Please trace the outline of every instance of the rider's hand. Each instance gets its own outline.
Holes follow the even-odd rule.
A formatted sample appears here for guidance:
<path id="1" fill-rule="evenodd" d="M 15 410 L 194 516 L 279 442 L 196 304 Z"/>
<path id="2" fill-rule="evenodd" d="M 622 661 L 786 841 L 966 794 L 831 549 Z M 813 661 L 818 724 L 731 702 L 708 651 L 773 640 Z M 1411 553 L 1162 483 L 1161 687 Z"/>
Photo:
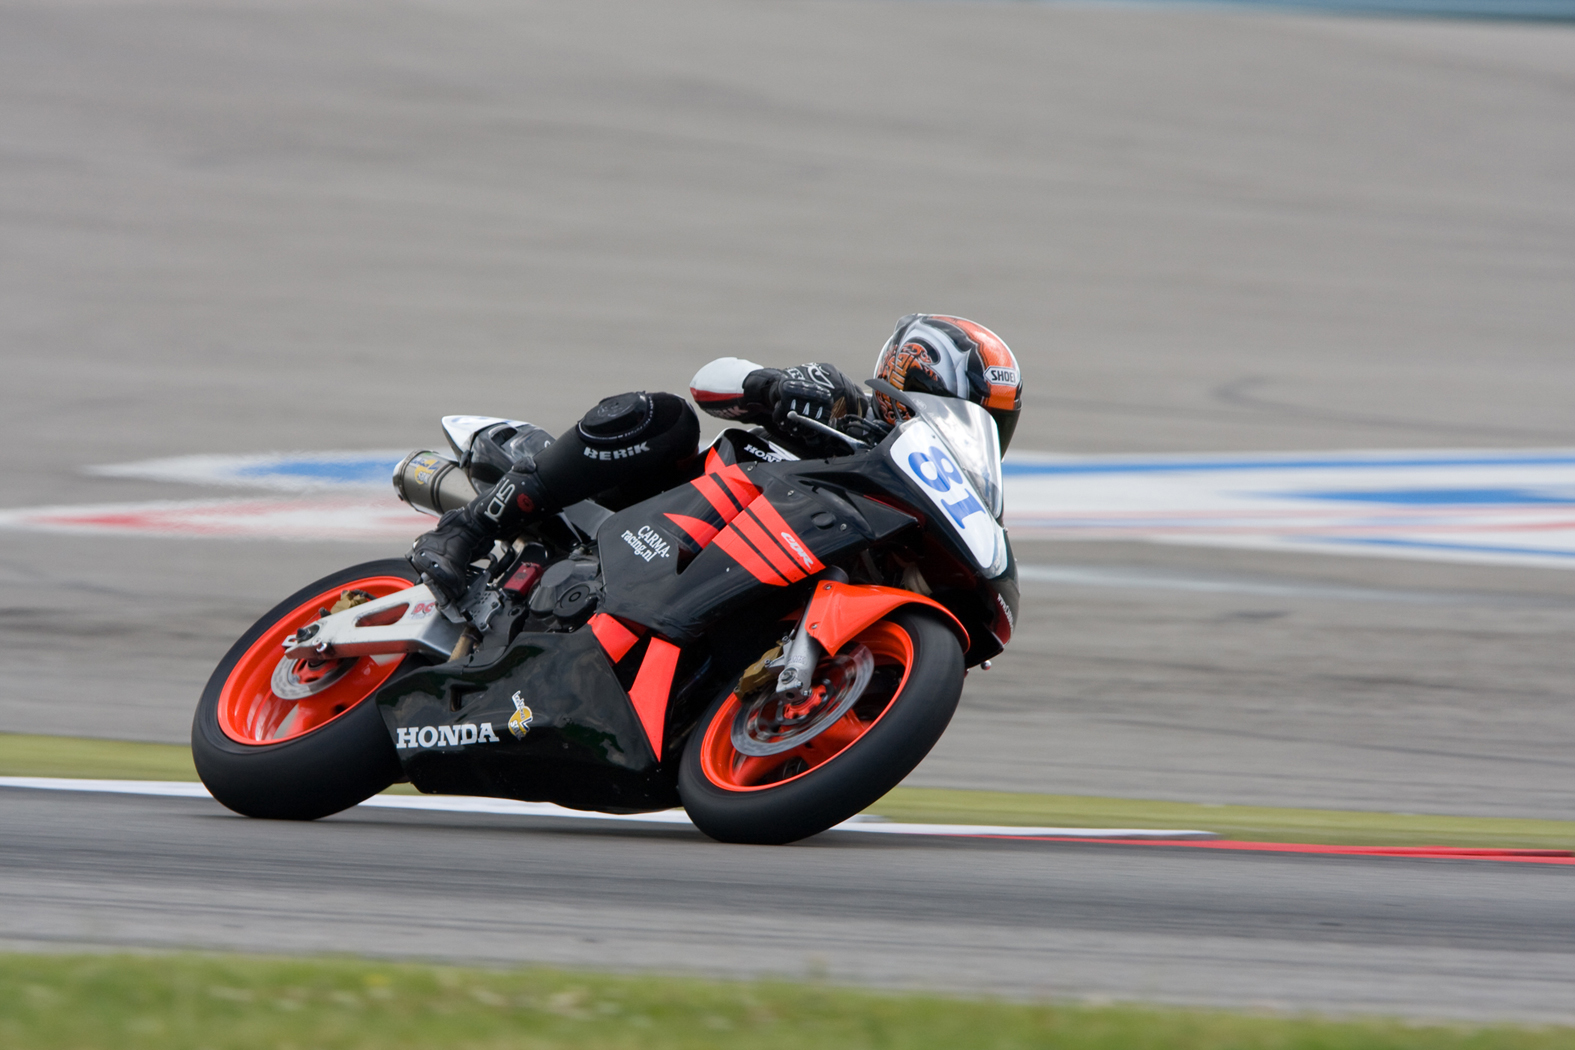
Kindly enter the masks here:
<path id="1" fill-rule="evenodd" d="M 792 412 L 816 422 L 829 425 L 833 409 L 835 390 L 811 381 L 783 378 L 774 387 L 773 422 L 777 427 L 791 430 L 797 429 L 787 413 Z"/>
<path id="2" fill-rule="evenodd" d="M 785 369 L 761 368 L 751 371 L 742 382 L 742 397 L 747 409 L 736 417 L 750 422 L 767 423 L 778 433 L 792 436 L 812 447 L 830 439 L 824 433 L 789 419 L 790 412 L 822 424 L 839 427 L 852 418 L 863 414 L 864 407 L 856 388 L 834 367 L 828 364 L 811 362 Z"/>

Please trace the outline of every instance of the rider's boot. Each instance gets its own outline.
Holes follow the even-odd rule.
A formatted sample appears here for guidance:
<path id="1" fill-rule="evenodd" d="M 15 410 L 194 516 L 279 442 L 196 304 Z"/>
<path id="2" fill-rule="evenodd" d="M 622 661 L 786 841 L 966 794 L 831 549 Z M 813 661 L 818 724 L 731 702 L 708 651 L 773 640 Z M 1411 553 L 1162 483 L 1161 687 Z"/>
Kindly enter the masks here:
<path id="1" fill-rule="evenodd" d="M 515 534 L 532 522 L 561 508 L 548 498 L 534 470 L 527 472 L 515 471 L 504 475 L 490 492 L 478 497 L 465 507 L 445 513 L 439 520 L 437 527 L 416 540 L 407 558 L 433 591 L 440 604 L 447 605 L 462 595 L 467 587 L 467 567 L 502 536 Z"/>
<path id="2" fill-rule="evenodd" d="M 474 520 L 471 506 L 444 513 L 435 528 L 419 537 L 406 558 L 422 576 L 441 604 L 446 605 L 465 590 L 465 568 L 490 544 L 491 538 Z"/>

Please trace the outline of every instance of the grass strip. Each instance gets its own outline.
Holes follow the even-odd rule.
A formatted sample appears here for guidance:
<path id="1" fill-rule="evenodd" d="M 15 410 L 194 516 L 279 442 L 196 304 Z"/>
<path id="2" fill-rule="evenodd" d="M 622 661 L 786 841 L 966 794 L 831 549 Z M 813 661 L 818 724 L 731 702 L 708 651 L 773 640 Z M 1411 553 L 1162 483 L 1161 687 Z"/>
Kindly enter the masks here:
<path id="1" fill-rule="evenodd" d="M 1362 845 L 1433 845 L 1515 848 L 1575 849 L 1575 821 L 1464 817 L 1202 804 L 1164 801 L 911 787 L 898 787 L 868 811 L 895 821 L 1026 826 L 1170 828 L 1208 830 L 1233 839 Z M 184 746 L 65 737 L 0 733 L 0 775 L 177 780 L 197 779 L 188 748 Z M 410 785 L 395 785 L 390 792 L 415 793 Z"/>
<path id="2" fill-rule="evenodd" d="M 0 775 L 16 776 L 149 780 L 197 780 L 189 746 L 71 737 L 7 733 L 0 733 Z"/>
<path id="3" fill-rule="evenodd" d="M 0 776 L 16 776 L 138 780 L 194 781 L 198 778 L 188 746 L 46 735 L 0 733 Z M 397 784 L 388 789 L 389 793 L 418 794 L 409 784 Z"/>
<path id="4" fill-rule="evenodd" d="M 990 824 L 1026 826 L 1187 829 L 1208 830 L 1230 839 L 1358 845 L 1439 845 L 1473 847 L 1575 849 L 1575 821 L 1467 817 L 1203 804 L 1167 801 L 909 787 L 897 787 L 868 810 L 893 821 L 924 823 Z"/>
<path id="5" fill-rule="evenodd" d="M 168 955 L 140 956 L 0 954 L 0 1044 L 11 1050 L 233 1050 L 286 1047 L 328 1050 L 634 1048 L 700 1048 L 941 1050 L 1055 1047 L 1059 1050 L 1546 1050 L 1575 1046 L 1575 1028 L 1418 1024 L 1384 1020 L 1336 1020 L 1153 1007 L 1015 1003 L 852 990 L 821 982 L 728 982 L 690 978 L 630 977 L 540 969 L 497 971 L 339 959 L 296 960 L 234 956 Z"/>

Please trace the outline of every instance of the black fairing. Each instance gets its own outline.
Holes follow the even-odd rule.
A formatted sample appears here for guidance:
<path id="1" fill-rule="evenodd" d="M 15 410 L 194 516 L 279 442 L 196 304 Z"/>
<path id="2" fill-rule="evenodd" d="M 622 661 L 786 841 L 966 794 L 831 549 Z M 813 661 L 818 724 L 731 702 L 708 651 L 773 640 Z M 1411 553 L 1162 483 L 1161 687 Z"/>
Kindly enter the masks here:
<path id="1" fill-rule="evenodd" d="M 578 516 L 546 523 L 533 550 L 601 565 L 593 603 L 567 620 L 529 608 L 527 593 L 506 599 L 474 653 L 459 661 L 402 671 L 376 697 L 407 776 L 423 792 L 503 797 L 614 812 L 632 812 L 676 806 L 675 760 L 701 712 L 783 633 L 805 601 L 810 570 L 787 572 L 773 582 L 735 558 L 694 523 L 719 519 L 717 489 L 706 490 L 703 476 L 693 484 L 684 484 L 610 515 L 592 504 L 579 505 Z M 760 498 L 821 565 L 844 569 L 856 580 L 894 584 L 906 569 L 921 570 L 925 588 L 961 620 L 973 641 L 965 658 L 970 666 L 998 654 L 1011 636 L 1019 600 L 1015 558 L 995 580 L 983 580 L 963 544 L 945 527 L 928 528 L 932 507 L 910 481 L 891 466 L 882 449 L 825 460 L 759 459 L 758 440 L 731 430 L 718 445 L 724 454 L 704 469 L 731 469 L 737 507 Z M 654 754 L 629 693 L 652 637 L 662 637 L 682 650 L 668 699 L 662 756 Z M 594 610 L 643 629 L 642 638 L 615 665 L 584 619 Z M 533 717 L 522 737 L 509 729 L 518 695 Z"/>
<path id="2" fill-rule="evenodd" d="M 397 750 L 407 776 L 419 790 L 434 793 L 479 795 L 554 802 L 575 808 L 634 811 L 668 808 L 678 803 L 670 781 L 657 773 L 657 764 L 627 695 L 592 632 L 583 629 L 572 633 L 525 633 L 487 662 L 481 652 L 469 660 L 417 670 L 386 685 L 377 698 L 395 741 L 400 729 L 488 723 L 498 741 L 455 746 L 402 747 Z M 522 739 L 508 728 L 516 707 L 511 698 L 517 691 L 534 716 Z"/>
<path id="3" fill-rule="evenodd" d="M 700 520 L 709 505 L 696 487 L 686 485 L 646 500 L 614 515 L 599 530 L 605 597 L 602 611 L 647 626 L 680 645 L 696 640 L 714 624 L 744 608 L 777 610 L 776 617 L 803 602 L 801 588 L 764 584 L 714 543 L 701 548 L 669 515 Z M 797 536 L 822 563 L 831 565 L 914 524 L 917 519 L 829 484 L 811 480 L 815 463 L 743 464 L 740 468 Z M 666 547 L 651 543 L 652 532 Z"/>
<path id="4" fill-rule="evenodd" d="M 966 665 L 972 666 L 1000 654 L 1013 635 L 1020 601 L 1020 594 L 1015 557 L 1008 547 L 1009 557 L 1007 570 L 994 579 L 977 579 L 972 585 L 936 592 L 932 595 L 955 614 L 969 633 L 971 644 L 965 656 Z"/>

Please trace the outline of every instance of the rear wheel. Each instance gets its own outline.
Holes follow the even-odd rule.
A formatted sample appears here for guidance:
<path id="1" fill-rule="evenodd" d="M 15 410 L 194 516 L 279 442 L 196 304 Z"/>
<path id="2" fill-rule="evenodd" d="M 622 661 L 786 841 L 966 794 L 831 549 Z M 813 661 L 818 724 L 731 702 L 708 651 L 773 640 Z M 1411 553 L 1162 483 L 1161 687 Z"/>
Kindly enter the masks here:
<path id="1" fill-rule="evenodd" d="M 401 775 L 400 765 L 380 712 L 370 699 L 406 658 L 399 655 L 364 657 L 318 663 L 283 658 L 283 640 L 336 605 L 386 596 L 419 582 L 405 561 L 386 560 L 352 567 L 313 583 L 280 603 L 239 639 L 216 668 L 200 699 L 193 726 L 191 750 L 199 775 L 216 800 L 247 816 L 304 820 L 316 819 L 355 805 L 386 787 Z"/>
<path id="2" fill-rule="evenodd" d="M 784 703 L 769 681 L 754 691 L 732 692 L 711 706 L 684 750 L 678 788 L 687 813 L 704 833 L 723 842 L 781 844 L 816 834 L 860 812 L 896 786 L 928 753 L 948 725 L 960 696 L 964 673 L 963 650 L 951 629 L 933 614 L 910 606 L 876 622 L 816 667 L 812 695 L 800 704 Z"/>

